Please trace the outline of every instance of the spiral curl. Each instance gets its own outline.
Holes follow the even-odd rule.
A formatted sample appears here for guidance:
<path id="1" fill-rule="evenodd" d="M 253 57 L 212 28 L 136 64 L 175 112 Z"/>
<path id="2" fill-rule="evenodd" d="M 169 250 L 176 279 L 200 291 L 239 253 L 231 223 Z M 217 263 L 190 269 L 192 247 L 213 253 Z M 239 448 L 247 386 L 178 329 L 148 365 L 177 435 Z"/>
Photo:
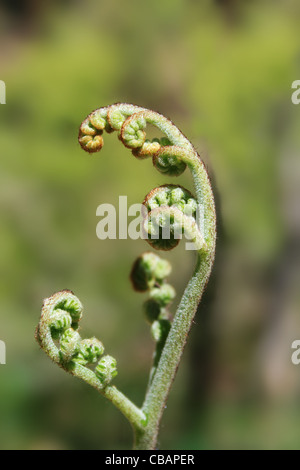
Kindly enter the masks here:
<path id="1" fill-rule="evenodd" d="M 179 186 L 171 185 L 163 185 L 151 191 L 144 199 L 143 204 L 147 210 L 147 214 L 144 219 L 143 228 L 147 242 L 153 247 L 158 250 L 170 250 L 177 246 L 183 234 L 186 234 L 191 241 L 194 242 L 198 250 L 202 249 L 205 243 L 196 221 L 197 209 L 197 201 L 188 190 Z"/>
<path id="2" fill-rule="evenodd" d="M 182 155 L 182 149 L 175 146 L 171 146 L 167 144 L 161 148 L 155 153 L 153 155 L 153 164 L 156 169 L 161 173 L 170 176 L 179 176 L 185 171 L 187 164 L 180 158 Z"/>
<path id="3" fill-rule="evenodd" d="M 116 360 L 112 357 L 107 355 L 102 358 L 99 362 L 95 370 L 96 375 L 102 384 L 104 386 L 108 385 L 117 374 L 117 365 Z"/>
<path id="4" fill-rule="evenodd" d="M 101 364 L 106 363 L 102 356 L 104 352 L 103 344 L 97 338 L 82 339 L 78 332 L 79 322 L 82 318 L 83 308 L 81 303 L 77 297 L 69 290 L 64 290 L 53 295 L 45 300 L 42 309 L 41 318 L 36 330 L 36 338 L 40 345 L 50 357 L 55 362 L 63 368 L 74 375 L 77 375 L 77 371 L 76 366 L 86 367 L 98 363 L 93 373 L 91 369 L 86 370 L 86 374 L 90 377 L 91 373 L 94 374 L 94 378 L 98 383 L 98 388 L 107 386 L 117 374 L 116 364 L 116 360 L 110 357 L 111 364 L 114 364 L 114 371 L 107 368 L 101 369 Z M 100 378 L 96 368 L 99 366 L 103 373 Z M 79 368 L 80 378 L 84 377 L 84 372 Z"/>

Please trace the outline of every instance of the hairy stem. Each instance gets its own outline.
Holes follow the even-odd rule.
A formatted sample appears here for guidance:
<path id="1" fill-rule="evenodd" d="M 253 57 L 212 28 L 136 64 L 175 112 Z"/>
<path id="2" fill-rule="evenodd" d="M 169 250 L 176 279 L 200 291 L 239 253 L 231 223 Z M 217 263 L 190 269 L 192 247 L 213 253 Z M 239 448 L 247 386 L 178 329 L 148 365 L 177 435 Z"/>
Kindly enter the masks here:
<path id="1" fill-rule="evenodd" d="M 118 390 L 116 386 L 108 385 L 103 388 L 92 371 L 87 368 L 82 366 L 78 364 L 74 364 L 70 372 L 77 377 L 83 380 L 94 388 L 116 406 L 128 420 L 131 424 L 135 432 L 139 432 L 139 430 L 143 428 L 146 422 L 146 416 L 143 411 L 132 403 L 122 392 Z"/>
<path id="2" fill-rule="evenodd" d="M 212 262 L 209 256 L 204 254 L 201 257 L 200 253 L 197 258 L 197 265 L 194 273 L 186 288 L 172 324 L 170 332 L 168 336 L 163 350 L 153 379 L 148 390 L 142 409 L 147 417 L 147 426 L 141 430 L 136 431 L 135 449 L 155 449 L 156 445 L 160 422 L 171 387 L 174 380 L 193 319 L 210 273 L 211 266 Z"/>

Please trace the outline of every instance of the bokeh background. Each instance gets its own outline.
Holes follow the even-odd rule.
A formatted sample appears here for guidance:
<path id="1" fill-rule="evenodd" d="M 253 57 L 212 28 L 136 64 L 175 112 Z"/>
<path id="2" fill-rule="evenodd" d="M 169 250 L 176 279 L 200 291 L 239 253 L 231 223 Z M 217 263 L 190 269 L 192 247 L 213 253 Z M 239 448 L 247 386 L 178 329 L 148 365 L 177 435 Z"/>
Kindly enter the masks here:
<path id="1" fill-rule="evenodd" d="M 103 153 L 89 158 L 77 145 L 77 131 L 82 120 L 94 109 L 120 100 L 152 108 L 170 117 L 193 142 L 211 172 L 218 206 L 218 241 L 216 262 L 213 276 L 196 318 L 162 423 L 159 446 L 163 449 L 300 449 L 300 368 L 291 363 L 291 343 L 300 338 L 299 291 L 300 269 L 299 170 L 300 108 L 291 103 L 291 83 L 300 77 L 299 0 L 223 0 L 81 1 L 4 0 L 0 1 L 1 77 L 7 85 L 7 105 L 0 105 L 0 252 L 0 337 L 7 345 L 7 365 L 0 367 L 0 449 L 129 449 L 132 443 L 131 428 L 119 412 L 91 388 L 58 369 L 37 346 L 33 333 L 39 318 L 42 299 L 63 288 L 71 288 L 86 306 L 82 329 L 84 336 L 96 335 L 119 363 L 118 387 L 141 406 L 147 381 L 153 345 L 142 312 L 143 296 L 132 291 L 128 276 L 134 259 L 147 248 L 144 241 L 96 239 L 96 207 L 103 202 L 117 204 L 119 195 L 127 195 L 129 204 L 140 202 L 152 187 L 175 180 L 156 173 L 149 161 L 138 161 L 119 144 L 115 135 L 106 136 Z M 192 271 L 195 257 L 182 246 L 165 255 L 173 264 L 172 280 L 180 297 Z M 192 180 L 187 172 L 177 181 L 192 190 Z"/>

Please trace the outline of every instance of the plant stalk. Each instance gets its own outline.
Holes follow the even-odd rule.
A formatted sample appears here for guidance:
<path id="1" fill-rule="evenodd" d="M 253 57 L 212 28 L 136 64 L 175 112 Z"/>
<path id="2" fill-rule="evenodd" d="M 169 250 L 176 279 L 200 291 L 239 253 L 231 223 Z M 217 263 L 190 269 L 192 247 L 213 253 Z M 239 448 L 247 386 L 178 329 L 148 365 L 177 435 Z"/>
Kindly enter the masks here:
<path id="1" fill-rule="evenodd" d="M 164 348 L 154 377 L 148 390 L 142 409 L 147 418 L 147 424 L 145 428 L 138 429 L 135 434 L 135 449 L 139 450 L 143 449 L 148 450 L 156 449 L 158 432 L 161 419 L 170 390 L 175 377 L 193 319 L 211 271 L 213 257 L 206 252 L 197 254 L 197 264 L 193 275 L 186 288 L 174 318 L 173 323 Z"/>

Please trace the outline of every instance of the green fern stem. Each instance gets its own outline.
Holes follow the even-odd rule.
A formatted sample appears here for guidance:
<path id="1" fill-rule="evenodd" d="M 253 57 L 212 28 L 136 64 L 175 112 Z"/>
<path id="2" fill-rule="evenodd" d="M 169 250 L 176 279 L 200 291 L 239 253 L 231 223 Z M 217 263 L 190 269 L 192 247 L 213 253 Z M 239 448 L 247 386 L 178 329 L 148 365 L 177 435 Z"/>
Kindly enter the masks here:
<path id="1" fill-rule="evenodd" d="M 147 418 L 147 426 L 141 430 L 136 430 L 135 449 L 155 449 L 161 420 L 172 384 L 186 343 L 193 319 L 210 273 L 212 261 L 208 255 L 198 255 L 195 271 L 186 288 L 173 321 L 171 329 L 161 354 L 160 360 L 153 379 L 147 392 L 145 400 L 142 409 Z"/>
<path id="2" fill-rule="evenodd" d="M 103 132 L 117 132 L 122 143 L 139 159 L 152 158 L 154 167 L 162 173 L 171 176 L 179 176 L 188 166 L 193 177 L 196 197 L 180 186 L 166 185 L 154 189 L 147 195 L 143 203 L 146 210 L 143 227 L 146 235 L 146 240 L 154 249 L 163 250 L 173 249 L 179 242 L 177 235 L 185 234 L 194 245 L 197 257 L 195 270 L 185 290 L 172 322 L 168 319 L 168 308 L 175 295 L 174 289 L 165 281 L 170 272 L 170 264 L 151 253 L 145 253 L 135 262 L 131 275 L 134 288 L 138 291 L 149 291 L 151 297 L 145 304 L 145 310 L 156 345 L 153 364 L 143 407 L 138 408 L 111 383 L 117 372 L 115 359 L 110 356 L 102 356 L 104 349 L 102 344 L 94 338 L 82 340 L 77 331 L 81 317 L 82 307 L 78 299 L 68 291 L 56 294 L 45 301 L 40 322 L 35 337 L 50 358 L 68 372 L 86 381 L 118 407 L 131 423 L 134 429 L 136 449 L 156 449 L 160 422 L 173 381 L 184 349 L 194 316 L 209 278 L 214 260 L 216 237 L 216 221 L 214 199 L 208 175 L 203 163 L 193 146 L 172 122 L 160 114 L 134 105 L 118 103 L 92 112 L 82 123 L 79 132 L 79 143 L 84 150 L 92 154 L 101 150 L 103 143 Z M 156 126 L 166 137 L 146 141 L 146 124 Z M 167 240 L 162 236 L 168 219 L 170 235 Z M 196 205 L 200 216 L 196 218 Z"/>

